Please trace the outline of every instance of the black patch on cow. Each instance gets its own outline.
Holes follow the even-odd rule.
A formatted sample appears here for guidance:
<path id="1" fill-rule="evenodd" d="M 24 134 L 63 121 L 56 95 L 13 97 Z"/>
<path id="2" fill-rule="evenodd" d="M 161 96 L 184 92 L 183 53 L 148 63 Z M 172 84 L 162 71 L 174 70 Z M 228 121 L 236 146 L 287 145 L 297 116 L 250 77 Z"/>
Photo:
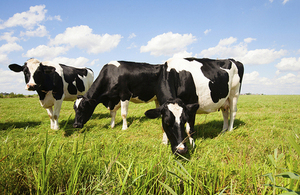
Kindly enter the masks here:
<path id="1" fill-rule="evenodd" d="M 179 98 L 186 104 L 197 103 L 198 101 L 198 97 L 196 92 L 196 88 L 192 74 L 188 71 L 183 70 L 178 73 L 175 69 L 171 69 L 169 75 L 168 82 L 169 80 L 169 86 L 172 86 L 176 87 L 174 88 L 176 92 L 175 96 Z M 172 84 L 171 82 L 172 80 Z"/>
<path id="2" fill-rule="evenodd" d="M 213 102 L 216 103 L 222 98 L 226 98 L 229 92 L 229 88 L 228 84 L 229 80 L 229 76 L 227 72 L 222 69 L 231 69 L 233 63 L 229 60 L 215 60 L 203 58 L 204 59 L 188 58 L 184 58 L 189 61 L 193 61 L 194 60 L 199 62 L 204 65 L 200 68 L 204 76 L 210 80 L 209 82 L 209 86 L 211 93 L 211 97 Z"/>
<path id="3" fill-rule="evenodd" d="M 85 91 L 84 82 L 77 76 L 79 75 L 82 77 L 87 75 L 88 74 L 87 69 L 82 69 L 71 67 L 61 64 L 59 65 L 62 67 L 65 81 L 68 83 L 68 92 L 73 95 L 75 95 L 77 94 L 77 90 L 81 92 Z M 75 86 L 74 84 L 75 82 Z"/>
<path id="4" fill-rule="evenodd" d="M 40 65 L 35 72 L 34 71 L 33 77 L 37 85 L 36 90 L 38 92 L 40 100 L 44 100 L 45 97 L 48 91 L 52 91 L 53 97 L 57 100 L 61 99 L 63 94 L 63 81 L 61 76 L 56 72 L 54 67 L 40 64 Z"/>

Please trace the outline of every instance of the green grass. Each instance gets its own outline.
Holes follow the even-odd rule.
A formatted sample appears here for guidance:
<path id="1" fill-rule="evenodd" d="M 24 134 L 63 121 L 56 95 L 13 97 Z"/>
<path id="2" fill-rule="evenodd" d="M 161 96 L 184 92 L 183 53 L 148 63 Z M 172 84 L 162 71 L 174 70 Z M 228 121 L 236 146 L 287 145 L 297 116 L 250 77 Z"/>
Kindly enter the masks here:
<path id="1" fill-rule="evenodd" d="M 238 110 L 234 131 L 219 136 L 222 129 L 222 115 L 220 111 L 206 115 L 197 115 L 195 126 L 195 149 L 189 148 L 189 152 L 183 157 L 177 157 L 171 154 L 170 146 L 162 145 L 161 119 L 148 120 L 143 114 L 147 109 L 154 108 L 154 103 L 144 104 L 129 104 L 128 122 L 129 128 L 122 132 L 122 120 L 119 111 L 116 118 L 116 127 L 111 130 L 109 112 L 101 103 L 96 109 L 91 119 L 82 130 L 71 128 L 74 119 L 73 102 L 64 102 L 61 111 L 59 121 L 61 129 L 56 131 L 50 129 L 50 122 L 46 111 L 40 106 L 37 98 L 0 98 L 0 192 L 4 194 L 222 194 L 277 194 L 285 192 L 278 188 L 272 188 L 272 181 L 265 174 L 274 175 L 285 172 L 300 173 L 299 156 L 288 139 L 292 137 L 299 145 L 300 127 L 300 96 L 240 96 L 238 104 Z M 299 181 L 280 177 L 276 177 L 276 186 L 286 187 L 295 191 L 300 191 Z M 280 157 L 275 167 L 271 159 L 270 155 L 274 156 L 275 149 Z"/>

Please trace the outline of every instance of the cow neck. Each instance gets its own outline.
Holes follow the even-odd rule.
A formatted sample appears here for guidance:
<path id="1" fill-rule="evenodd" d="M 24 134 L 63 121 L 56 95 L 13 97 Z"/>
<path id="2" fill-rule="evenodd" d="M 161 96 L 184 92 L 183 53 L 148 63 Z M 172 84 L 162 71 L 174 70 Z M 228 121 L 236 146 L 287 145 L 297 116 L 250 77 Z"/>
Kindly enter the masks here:
<path id="1" fill-rule="evenodd" d="M 156 91 L 157 95 L 157 98 L 160 104 L 161 105 L 165 103 L 167 101 L 171 99 L 175 99 L 176 98 L 175 81 L 172 79 L 169 78 L 172 77 L 171 73 L 167 71 L 167 64 L 164 64 L 159 78 L 158 86 Z"/>

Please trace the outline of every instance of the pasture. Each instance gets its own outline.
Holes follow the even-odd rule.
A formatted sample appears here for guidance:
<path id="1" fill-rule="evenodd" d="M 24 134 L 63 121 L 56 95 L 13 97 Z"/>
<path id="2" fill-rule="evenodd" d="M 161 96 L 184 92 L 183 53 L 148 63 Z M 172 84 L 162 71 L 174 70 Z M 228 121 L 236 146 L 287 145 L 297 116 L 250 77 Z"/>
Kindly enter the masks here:
<path id="1" fill-rule="evenodd" d="M 57 131 L 49 129 L 49 118 L 46 111 L 39 105 L 38 98 L 0 98 L 0 192 L 6 194 L 223 194 L 279 194 L 285 191 L 262 184 L 274 184 L 300 192 L 300 180 L 294 180 L 273 176 L 283 172 L 288 172 L 300 173 L 300 158 L 296 150 L 291 145 L 289 137 L 300 144 L 300 96 L 247 95 L 239 98 L 237 115 L 234 126 L 234 131 L 220 135 L 223 123 L 222 112 L 217 112 L 206 115 L 197 115 L 195 125 L 195 149 L 189 148 L 188 154 L 183 157 L 174 156 L 171 152 L 170 145 L 161 145 L 162 138 L 161 119 L 147 119 L 144 115 L 145 110 L 155 107 L 154 102 L 146 104 L 139 104 L 129 103 L 128 130 L 122 131 L 122 119 L 118 110 L 115 129 L 110 129 L 110 113 L 102 104 L 98 105 L 91 119 L 86 124 L 84 128 L 79 130 L 72 127 L 74 119 L 73 102 L 63 102 L 59 120 L 61 129 Z"/>

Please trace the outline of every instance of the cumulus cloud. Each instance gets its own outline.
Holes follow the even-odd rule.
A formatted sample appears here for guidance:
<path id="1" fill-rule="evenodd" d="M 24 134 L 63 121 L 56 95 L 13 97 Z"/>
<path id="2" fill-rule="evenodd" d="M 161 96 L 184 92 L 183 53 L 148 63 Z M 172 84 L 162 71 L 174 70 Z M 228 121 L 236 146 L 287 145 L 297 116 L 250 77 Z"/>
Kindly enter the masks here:
<path id="1" fill-rule="evenodd" d="M 169 56 L 171 56 L 177 53 L 185 51 L 187 46 L 193 43 L 197 40 L 196 37 L 191 34 L 183 34 L 183 35 L 176 33 L 169 32 L 157 36 L 153 38 L 149 41 L 148 42 L 146 46 L 141 46 L 140 51 L 141 53 L 146 52 L 150 52 L 151 55 L 158 56 L 164 55 Z"/>
<path id="2" fill-rule="evenodd" d="M 255 38 L 246 38 L 243 42 L 237 43 L 237 38 L 232 37 L 228 37 L 230 38 L 221 39 L 218 44 L 217 46 L 202 50 L 199 56 L 203 57 L 226 58 L 233 58 L 242 62 L 242 63 L 251 65 L 251 64 L 255 65 L 262 64 L 266 64 L 270 63 L 279 58 L 283 56 L 287 53 L 287 51 L 282 49 L 278 51 L 274 49 L 264 49 L 248 50 L 248 43 L 252 42 Z"/>
<path id="3" fill-rule="evenodd" d="M 208 29 L 204 31 L 205 36 L 206 35 L 211 32 L 211 29 Z"/>
<path id="4" fill-rule="evenodd" d="M 86 63 L 90 60 L 84 57 L 72 58 L 62 57 L 58 57 L 50 61 L 52 61 L 63 64 L 70 66 L 77 67 L 85 67 L 90 65 Z"/>
<path id="5" fill-rule="evenodd" d="M 53 58 L 59 55 L 66 53 L 69 49 L 68 47 L 54 47 L 43 45 L 39 45 L 38 47 L 28 50 L 26 54 L 23 54 L 23 57 L 33 58 L 32 57 L 45 59 L 48 60 Z"/>
<path id="6" fill-rule="evenodd" d="M 249 43 L 256 40 L 257 39 L 253 38 L 249 37 L 250 38 L 245 38 L 244 41 L 245 43 Z"/>
<path id="7" fill-rule="evenodd" d="M 7 54 L 13 51 L 18 51 L 23 50 L 22 46 L 21 46 L 16 43 L 6 43 L 8 44 L 3 44 L 0 48 L 0 53 L 5 54 L 5 53 Z"/>
<path id="8" fill-rule="evenodd" d="M 265 77 L 260 77 L 259 73 L 256 71 L 254 71 L 250 73 L 245 73 L 243 79 L 243 84 L 253 84 L 268 85 L 272 85 L 272 81 L 269 79 Z"/>
<path id="9" fill-rule="evenodd" d="M 283 5 L 287 3 L 289 0 L 284 0 L 283 3 Z"/>
<path id="10" fill-rule="evenodd" d="M 12 43 L 17 41 L 20 39 L 17 37 L 12 36 L 14 32 L 12 31 L 10 32 L 5 32 L 0 36 L 0 40 L 4 40 L 8 42 L 8 43 Z"/>
<path id="11" fill-rule="evenodd" d="M 294 75 L 296 74 L 289 73 L 277 79 L 276 81 L 281 84 L 300 84 L 299 76 Z"/>
<path id="12" fill-rule="evenodd" d="M 128 39 L 132 39 L 132 38 L 136 37 L 135 33 L 131 33 L 128 38 Z"/>
<path id="13" fill-rule="evenodd" d="M 10 27 L 21 26 L 27 29 L 32 29 L 35 25 L 39 23 L 45 19 L 45 15 L 47 11 L 45 8 L 45 5 L 39 5 L 35 6 L 31 6 L 28 11 L 20 13 L 17 13 L 15 14 L 6 21 L 1 24 L 0 25 L 0 29 L 4 29 Z"/>
<path id="14" fill-rule="evenodd" d="M 45 26 L 41 25 L 38 25 L 38 28 L 34 30 L 29 30 L 25 32 L 21 31 L 20 34 L 20 36 L 37 37 L 43 37 L 48 35 L 48 31 L 47 31 Z"/>
<path id="15" fill-rule="evenodd" d="M 117 34 L 113 35 L 105 34 L 103 35 L 93 34 L 92 29 L 85 25 L 80 25 L 82 26 L 78 26 L 67 28 L 64 33 L 60 34 L 57 35 L 54 39 L 50 40 L 50 45 L 56 45 L 54 46 L 62 45 L 66 45 L 72 47 L 78 47 L 78 48 L 87 50 L 88 53 L 92 53 L 95 54 L 109 51 L 116 47 L 119 43 L 122 37 L 121 35 Z"/>
<path id="16" fill-rule="evenodd" d="M 282 58 L 280 62 L 276 65 L 277 69 L 281 71 L 300 71 L 300 56 L 298 59 L 294 57 L 290 57 L 292 58 Z"/>
<path id="17" fill-rule="evenodd" d="M 192 54 L 192 52 L 183 51 L 178 53 L 177 53 L 173 55 L 173 58 L 181 58 L 192 57 L 193 52 Z"/>

